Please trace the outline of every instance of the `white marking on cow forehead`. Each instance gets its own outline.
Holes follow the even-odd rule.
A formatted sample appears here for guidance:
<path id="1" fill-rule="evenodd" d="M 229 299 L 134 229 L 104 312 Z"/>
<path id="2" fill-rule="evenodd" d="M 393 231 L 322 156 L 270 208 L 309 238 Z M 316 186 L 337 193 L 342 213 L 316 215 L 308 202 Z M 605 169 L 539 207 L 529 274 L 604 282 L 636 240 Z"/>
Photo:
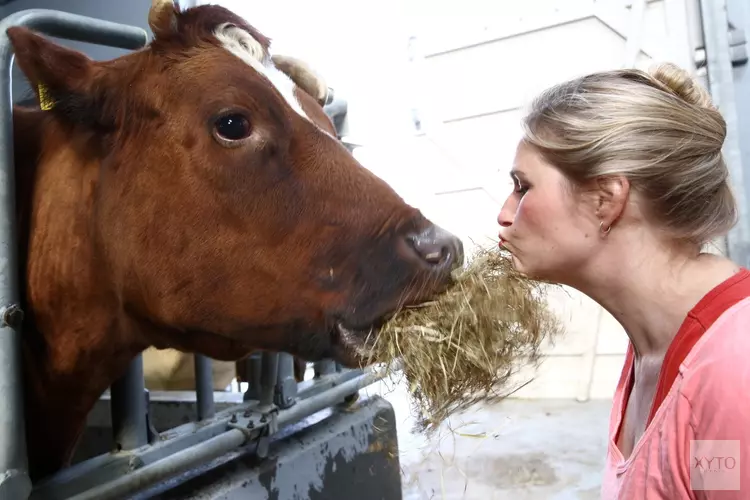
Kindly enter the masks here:
<path id="1" fill-rule="evenodd" d="M 294 94 L 295 83 L 286 75 L 275 67 L 259 42 L 247 31 L 229 23 L 219 25 L 215 32 L 215 36 L 226 50 L 238 57 L 254 69 L 261 75 L 266 77 L 270 82 L 281 94 L 291 107 L 304 118 L 309 119 Z"/>

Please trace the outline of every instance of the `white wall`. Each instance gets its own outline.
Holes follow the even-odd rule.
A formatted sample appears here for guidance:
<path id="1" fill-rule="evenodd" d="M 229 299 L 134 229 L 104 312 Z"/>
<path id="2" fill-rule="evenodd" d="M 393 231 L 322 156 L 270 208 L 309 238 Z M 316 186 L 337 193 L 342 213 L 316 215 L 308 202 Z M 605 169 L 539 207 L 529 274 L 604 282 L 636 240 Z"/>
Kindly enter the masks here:
<path id="1" fill-rule="evenodd" d="M 512 186 L 507 175 L 520 131 L 518 122 L 525 104 L 540 90 L 559 81 L 589 72 L 620 67 L 631 54 L 636 65 L 643 68 L 654 59 L 689 64 L 693 52 L 689 44 L 690 0 L 650 0 L 644 6 L 642 19 L 631 18 L 630 2 L 610 0 L 530 0 L 526 2 L 489 2 L 477 0 L 387 0 L 375 3 L 322 0 L 318 2 L 282 1 L 258 7 L 244 0 L 224 0 L 220 3 L 236 11 L 274 40 L 273 50 L 305 58 L 329 79 L 330 85 L 350 103 L 350 128 L 354 141 L 365 145 L 354 152 L 363 164 L 387 181 L 411 203 L 421 208 L 427 216 L 462 237 L 469 251 L 474 242 L 485 246 L 497 237 L 496 215 Z M 568 334 L 549 350 L 536 381 L 518 393 L 518 397 L 610 398 L 623 362 L 627 338 L 618 323 L 591 300 L 569 289 L 551 300 L 567 323 Z M 425 131 L 416 135 L 411 115 L 416 107 Z M 422 56 L 410 64 L 410 52 Z"/>

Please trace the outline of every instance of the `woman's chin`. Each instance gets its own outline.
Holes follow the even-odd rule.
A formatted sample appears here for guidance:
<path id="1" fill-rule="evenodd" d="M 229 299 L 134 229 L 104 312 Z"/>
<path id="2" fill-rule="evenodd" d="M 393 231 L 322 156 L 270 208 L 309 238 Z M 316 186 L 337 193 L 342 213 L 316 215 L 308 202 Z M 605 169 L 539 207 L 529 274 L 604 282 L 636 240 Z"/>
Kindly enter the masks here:
<path id="1" fill-rule="evenodd" d="M 515 253 L 511 252 L 510 253 L 511 261 L 513 266 L 515 270 L 519 272 L 523 272 L 523 264 L 520 260 L 516 255 Z"/>
<path id="2" fill-rule="evenodd" d="M 533 267 L 526 264 L 515 254 L 511 253 L 511 261 L 515 271 L 526 277 L 530 279 L 539 279 L 537 273 Z"/>
<path id="3" fill-rule="evenodd" d="M 522 260 L 517 256 L 517 249 L 511 248 L 506 244 L 501 246 L 503 250 L 507 251 L 510 256 L 513 267 L 515 271 L 520 273 L 524 275 L 528 275 L 529 269 L 524 264 Z"/>

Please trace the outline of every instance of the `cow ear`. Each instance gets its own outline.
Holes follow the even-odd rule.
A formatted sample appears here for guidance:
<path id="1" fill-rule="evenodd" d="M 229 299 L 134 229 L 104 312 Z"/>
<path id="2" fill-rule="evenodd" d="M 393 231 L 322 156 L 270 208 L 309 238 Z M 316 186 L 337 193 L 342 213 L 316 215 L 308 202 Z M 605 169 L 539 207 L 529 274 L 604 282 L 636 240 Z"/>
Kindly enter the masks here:
<path id="1" fill-rule="evenodd" d="M 93 61 L 84 54 L 80 52 L 60 46 L 42 36 L 22 27 L 13 27 L 6 30 L 13 47 L 16 61 L 36 93 L 42 108 L 51 108 L 57 99 L 69 94 L 85 94 L 88 90 L 90 80 L 92 75 Z"/>
<path id="2" fill-rule="evenodd" d="M 30 83 L 37 97 L 41 108 L 73 123 L 88 126 L 103 127 L 101 100 L 96 98 L 94 81 L 96 70 L 95 62 L 83 53 L 61 46 L 26 28 L 20 27 L 13 27 L 6 30 L 13 47 L 16 61 Z"/>

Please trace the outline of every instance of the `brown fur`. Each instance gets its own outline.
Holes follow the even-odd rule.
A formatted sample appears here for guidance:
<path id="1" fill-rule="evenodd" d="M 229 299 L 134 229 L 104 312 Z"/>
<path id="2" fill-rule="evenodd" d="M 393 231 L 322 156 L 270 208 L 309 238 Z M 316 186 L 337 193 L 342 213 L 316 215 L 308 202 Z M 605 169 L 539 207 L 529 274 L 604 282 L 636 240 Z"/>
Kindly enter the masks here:
<path id="1" fill-rule="evenodd" d="M 335 322 L 359 328 L 375 324 L 402 304 L 425 300 L 448 278 L 450 262 L 432 266 L 419 257 L 408 239 L 432 226 L 385 183 L 359 165 L 341 144 L 320 129 L 335 132 L 329 119 L 311 96 L 298 90 L 298 99 L 317 126 L 296 114 L 271 85 L 246 64 L 219 46 L 212 33 L 216 24 L 229 21 L 247 30 L 267 47 L 269 41 L 225 8 L 204 5 L 182 13 L 172 9 L 155 17 L 157 38 L 148 48 L 107 62 L 97 62 L 17 26 L 8 30 L 18 64 L 33 85 L 44 84 L 56 104 L 51 111 L 15 108 L 14 127 L 23 306 L 26 312 L 23 341 L 28 439 L 31 475 L 36 480 L 67 465 L 90 408 L 105 389 L 124 372 L 131 358 L 149 346 L 198 352 L 219 360 L 238 360 L 254 350 L 286 351 L 311 361 L 329 356 L 351 365 L 353 358 L 336 343 Z M 228 108 L 248 115 L 253 133 L 240 147 L 226 148 L 212 138 L 213 122 Z"/>

